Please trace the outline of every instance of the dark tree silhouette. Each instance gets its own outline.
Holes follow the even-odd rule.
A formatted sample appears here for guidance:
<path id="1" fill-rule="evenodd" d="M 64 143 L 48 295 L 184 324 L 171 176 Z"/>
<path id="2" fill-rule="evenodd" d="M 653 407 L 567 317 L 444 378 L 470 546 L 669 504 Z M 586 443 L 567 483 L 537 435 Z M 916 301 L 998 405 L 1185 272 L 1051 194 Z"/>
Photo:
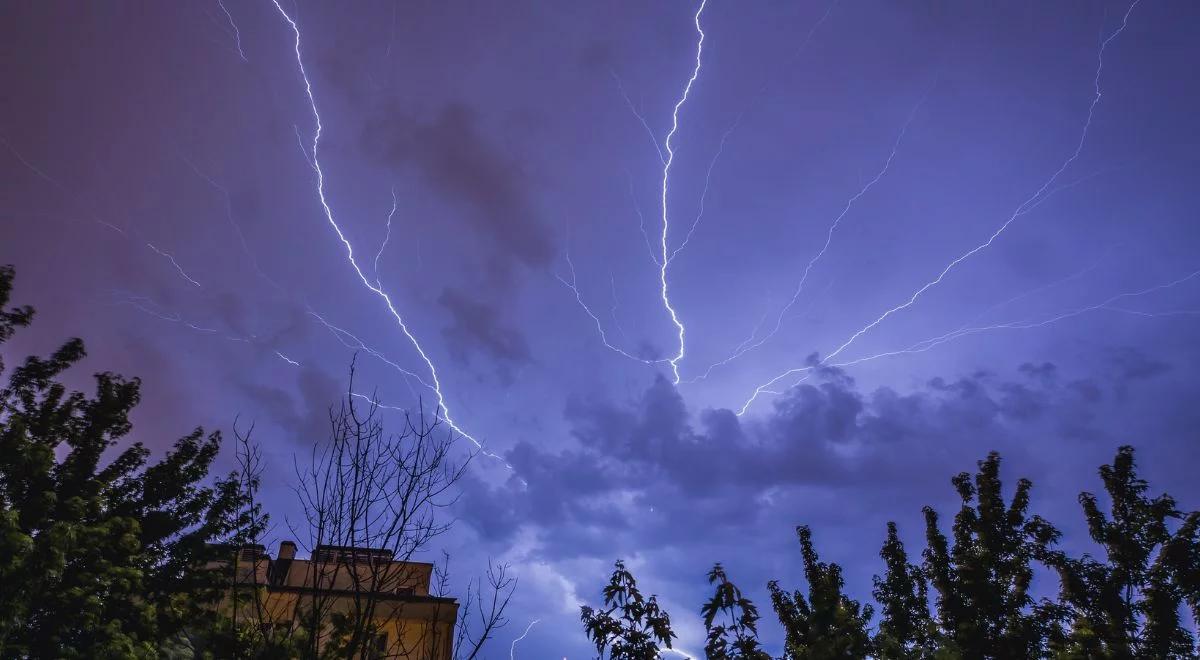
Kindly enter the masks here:
<path id="1" fill-rule="evenodd" d="M 822 660 L 864 658 L 871 652 L 871 643 L 867 627 L 873 611 L 871 606 L 863 606 L 843 593 L 842 568 L 834 563 L 827 564 L 820 561 L 813 546 L 810 528 L 801 525 L 797 530 L 801 547 L 805 576 L 809 589 L 808 597 L 798 590 L 790 594 L 780 588 L 777 581 L 771 581 L 768 585 L 773 605 L 785 633 L 785 658 L 792 660 Z"/>
<path id="2" fill-rule="evenodd" d="M 769 660 L 770 656 L 762 649 L 757 637 L 757 624 L 759 616 L 756 606 L 747 598 L 735 584 L 729 581 L 722 565 L 718 562 L 708 574 L 709 584 L 716 584 L 714 594 L 701 610 L 707 633 L 705 649 L 706 657 L 712 660 Z"/>
<path id="3" fill-rule="evenodd" d="M 1026 658 L 1041 656 L 1055 619 L 1053 603 L 1035 603 L 1029 592 L 1034 573 L 1031 562 L 1047 556 L 1049 547 L 1060 534 L 1043 518 L 1028 515 L 1031 481 L 1019 479 L 1012 503 L 1005 504 L 999 475 L 1000 457 L 994 452 L 978 464 L 979 470 L 973 479 L 966 471 L 951 479 L 963 503 L 954 521 L 952 543 L 939 530 L 937 513 L 930 507 L 925 508 L 927 547 L 924 554 L 926 574 L 937 593 L 938 620 L 945 648 L 969 658 Z"/>
<path id="4" fill-rule="evenodd" d="M 1148 496 L 1148 483 L 1137 475 L 1132 447 L 1120 447 L 1112 464 L 1100 467 L 1099 472 L 1109 499 L 1109 514 L 1104 513 L 1095 494 L 1084 492 L 1079 497 L 1092 539 L 1105 551 L 1104 562 L 1087 555 L 1075 559 L 1055 552 L 1048 561 L 1060 572 L 1062 600 L 1069 611 L 1069 630 L 1058 656 L 1066 658 L 1192 657 L 1195 649 L 1193 637 L 1180 620 L 1181 607 L 1188 605 L 1194 618 L 1200 617 L 1195 578 L 1200 568 L 1200 544 L 1197 540 L 1200 512 L 1183 515 L 1170 495 Z M 1183 521 L 1172 534 L 1171 522 Z"/>
<path id="5" fill-rule="evenodd" d="M 907 554 L 897 532 L 896 524 L 890 521 L 887 525 L 887 538 L 880 552 L 886 566 L 885 577 L 875 576 L 873 594 L 881 609 L 881 619 L 874 640 L 875 656 L 886 659 L 933 658 L 936 652 L 936 630 L 929 610 L 928 584 L 920 567 L 909 563 Z"/>
<path id="6" fill-rule="evenodd" d="M 587 606 L 581 607 L 581 618 L 588 639 L 593 642 L 600 658 L 608 657 L 612 660 L 653 660 L 661 657 L 661 646 L 670 649 L 676 634 L 672 632 L 668 613 L 659 608 L 655 594 L 645 598 L 638 588 L 635 578 L 622 561 L 617 560 L 609 583 L 604 589 L 604 610 L 597 610 Z"/>
<path id="7" fill-rule="evenodd" d="M 978 464 L 977 474 L 961 473 L 951 480 L 962 502 L 948 539 L 939 529 L 937 512 L 925 507 L 926 543 L 921 567 L 910 563 L 894 522 L 889 522 L 880 555 L 887 570 L 874 578 L 873 595 L 883 614 L 873 637 L 867 630 L 874 609 L 845 596 L 841 567 L 819 561 L 808 526 L 797 527 L 808 592 L 783 590 L 775 580 L 766 585 L 785 635 L 783 659 L 826 659 L 1009 660 L 1043 658 L 1058 660 L 1197 659 L 1200 654 L 1192 627 L 1200 628 L 1200 510 L 1184 514 L 1170 495 L 1148 496 L 1149 485 L 1137 475 L 1132 447 L 1121 447 L 1112 463 L 1099 470 L 1109 501 L 1106 514 L 1097 496 L 1085 491 L 1079 497 L 1092 539 L 1105 551 L 1105 558 L 1072 557 L 1054 546 L 1061 535 L 1048 521 L 1029 513 L 1031 482 L 1021 478 L 1009 503 L 1003 498 L 999 456 L 994 452 Z M 620 561 L 605 594 L 609 610 L 599 613 L 583 607 L 585 629 L 601 654 L 611 646 L 613 658 L 658 658 L 643 623 L 647 607 Z M 717 563 L 707 577 L 716 590 L 701 610 L 708 635 L 705 650 L 708 659 L 767 658 L 757 639 L 758 612 Z M 1037 566 L 1057 571 L 1061 589 L 1058 600 L 1034 599 L 1030 592 Z M 616 640 L 634 640 L 618 648 Z"/>
<path id="8" fill-rule="evenodd" d="M 263 521 L 242 502 L 241 478 L 235 474 L 203 486 L 220 445 L 220 436 L 197 429 L 177 442 L 161 461 L 148 465 L 149 451 L 139 442 L 115 449 L 130 431 L 129 413 L 139 401 L 139 381 L 107 373 L 97 374 L 94 395 L 70 391 L 56 379 L 85 356 L 83 342 L 72 338 L 47 358 L 30 357 L 12 372 L 0 393 L 0 613 L 0 657 L 159 657 L 159 650 L 188 626 L 215 622 L 210 605 L 219 593 L 213 575 L 192 569 L 210 559 L 213 541 L 239 542 L 241 533 L 256 531 Z M 31 321 L 33 310 L 26 307 L 0 312 L 0 343 Z M 0 311 L 8 304 L 13 278 L 12 268 L 0 268 Z"/>

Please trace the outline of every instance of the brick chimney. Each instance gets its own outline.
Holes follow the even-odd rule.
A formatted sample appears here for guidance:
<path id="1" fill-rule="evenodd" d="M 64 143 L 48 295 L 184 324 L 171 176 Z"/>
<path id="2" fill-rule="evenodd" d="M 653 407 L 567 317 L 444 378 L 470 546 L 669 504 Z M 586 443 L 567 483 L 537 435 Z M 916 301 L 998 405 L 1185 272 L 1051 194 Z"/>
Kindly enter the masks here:
<path id="1" fill-rule="evenodd" d="M 277 558 L 279 560 L 292 560 L 295 556 L 297 547 L 295 543 L 288 540 L 280 542 Z"/>

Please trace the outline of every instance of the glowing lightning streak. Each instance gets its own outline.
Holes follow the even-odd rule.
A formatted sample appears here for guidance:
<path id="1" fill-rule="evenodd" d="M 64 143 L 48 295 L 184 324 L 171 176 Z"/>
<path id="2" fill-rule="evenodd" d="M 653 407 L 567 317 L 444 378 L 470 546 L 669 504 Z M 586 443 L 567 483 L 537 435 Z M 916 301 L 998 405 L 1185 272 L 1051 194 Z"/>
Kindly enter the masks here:
<path id="1" fill-rule="evenodd" d="M 1111 307 L 1113 303 L 1126 298 L 1139 297 L 1175 287 L 1200 277 L 1200 271 L 1196 271 L 1170 282 L 1153 286 L 1137 291 L 1117 294 L 1100 303 L 1061 313 L 1041 321 L 1030 321 L 1012 322 L 990 326 L 961 329 L 945 335 L 918 343 L 906 350 L 906 352 L 921 352 L 960 336 L 998 329 L 1028 329 L 1041 327 L 1090 312 L 1105 310 L 1131 313 L 1130 311 Z M 913 347 L 925 345 L 920 351 L 910 351 Z M 1158 316 L 1153 313 L 1141 313 L 1146 316 Z"/>
<path id="2" fill-rule="evenodd" d="M 217 3 L 226 16 L 233 32 L 238 53 L 240 57 L 244 62 L 248 62 L 245 54 L 243 50 L 240 36 L 240 32 L 236 23 L 232 15 L 225 6 L 222 0 L 218 0 Z"/>
<path id="3" fill-rule="evenodd" d="M 510 660 L 515 660 L 515 647 L 517 643 L 525 639 L 534 625 L 541 621 L 537 619 L 533 619 L 529 624 L 521 636 L 514 639 L 510 646 Z"/>
<path id="4" fill-rule="evenodd" d="M 0 141 L 25 167 L 44 180 L 50 183 L 67 195 L 74 196 L 72 192 L 61 182 L 48 174 L 31 163 L 2 136 L 0 136 Z M 157 254 L 169 260 L 180 276 L 185 280 L 196 287 L 201 288 L 201 284 L 190 276 L 181 266 L 173 255 L 162 250 L 146 240 L 145 245 Z M 129 232 L 109 222 L 94 216 L 90 218 L 96 223 L 111 229 L 124 236 L 129 236 Z M 139 232 L 130 229 L 136 238 Z"/>
<path id="5" fill-rule="evenodd" d="M 483 450 L 482 443 L 459 427 L 453 420 L 442 391 L 436 368 L 395 307 L 389 295 L 378 285 L 373 285 L 365 276 L 354 256 L 353 247 L 342 231 L 325 196 L 325 177 L 319 161 L 319 144 L 323 126 L 301 53 L 301 35 L 297 24 L 281 5 L 279 0 L 272 0 L 273 4 L 289 25 L 294 35 L 294 50 L 299 72 L 304 83 L 305 91 L 316 125 L 311 148 L 311 164 L 317 176 L 317 193 L 325 217 L 345 248 L 348 261 L 366 288 L 383 300 L 402 332 L 410 342 L 430 372 L 432 389 L 435 394 L 442 417 L 450 428 L 473 443 L 478 449 Z"/>
<path id="6" fill-rule="evenodd" d="M 387 405 L 383 404 L 375 398 L 360 393 L 352 392 L 351 391 L 350 396 L 367 401 L 368 403 L 381 409 L 393 410 L 407 413 L 411 412 L 409 409 L 397 406 Z"/>
<path id="7" fill-rule="evenodd" d="M 987 248 L 1019 217 L 1025 214 L 1042 201 L 1058 178 L 1079 156 L 1085 144 L 1092 122 L 1095 110 L 1102 97 L 1100 82 L 1103 66 L 1103 55 L 1108 45 L 1127 28 L 1129 17 L 1141 0 L 1135 0 L 1128 8 L 1119 27 L 1102 41 L 1097 58 L 1097 66 L 1093 81 L 1094 93 L 1079 140 L 1073 152 L 1033 195 L 1020 204 L 1010 217 L 983 242 L 952 261 L 934 278 L 915 291 L 908 300 L 888 310 L 852 335 L 822 360 L 822 364 L 834 358 L 855 342 L 860 337 L 874 328 L 895 313 L 911 307 L 927 290 L 939 284 L 955 267 L 975 254 Z M 737 414 L 742 415 L 761 393 L 782 379 L 792 374 L 809 370 L 809 366 L 789 369 L 756 388 Z"/>
<path id="8" fill-rule="evenodd" d="M 146 242 L 147 247 L 170 261 L 181 277 L 198 288 L 201 288 L 200 283 L 188 275 L 180 265 L 172 254 L 166 252 L 160 249 L 151 243 Z"/>
<path id="9" fill-rule="evenodd" d="M 565 257 L 572 279 L 568 281 L 558 274 L 554 275 L 560 282 L 574 293 L 577 302 L 594 323 L 602 342 L 605 347 L 629 359 L 649 365 L 666 362 L 666 359 L 648 360 L 634 355 L 608 342 L 607 334 L 600 319 L 585 302 L 578 288 L 575 268 L 568 252 L 566 252 Z"/>
<path id="10" fill-rule="evenodd" d="M 655 148 L 661 163 L 666 164 L 666 157 L 653 131 L 642 113 L 636 107 L 628 95 L 620 78 L 615 70 L 610 69 L 610 73 L 614 80 L 622 97 L 625 101 L 629 109 L 645 130 Z"/>
<path id="11" fill-rule="evenodd" d="M 179 324 L 195 331 L 210 335 L 218 335 L 227 340 L 251 345 L 261 345 L 260 341 L 253 335 L 249 337 L 223 333 L 218 329 L 201 326 L 186 320 L 178 313 L 162 311 L 157 303 L 148 297 L 130 294 L 119 291 L 114 292 L 124 297 L 115 304 L 128 305 L 146 314 L 161 320 Z M 293 366 L 302 366 L 299 362 L 285 355 L 277 349 L 271 349 L 271 352 L 282 360 Z"/>
<path id="12" fill-rule="evenodd" d="M 1023 330 L 1040 328 L 1088 313 L 1099 311 L 1107 311 L 1154 318 L 1184 315 L 1200 315 L 1200 310 L 1174 310 L 1163 312 L 1149 312 L 1113 307 L 1113 303 L 1123 299 L 1139 297 L 1176 287 L 1200 277 L 1200 269 L 1173 281 L 1152 286 L 1136 291 L 1120 293 L 1112 296 L 1102 302 L 1066 311 L 1038 321 L 1015 321 L 984 326 L 964 327 L 939 336 L 919 341 L 903 349 L 882 352 L 850 360 L 826 365 L 830 367 L 844 368 L 883 358 L 922 353 L 959 338 L 982 333 L 1004 330 Z M 792 388 L 807 380 L 812 373 L 827 364 L 822 360 L 797 369 L 795 373 L 805 372 L 805 376 L 793 383 Z M 763 389 L 763 393 L 779 393 Z"/>
<path id="13" fill-rule="evenodd" d="M 678 116 L 680 108 L 684 105 L 700 72 L 703 46 L 705 34 L 699 21 L 708 0 L 702 0 L 694 16 L 694 24 L 699 37 L 696 50 L 695 66 L 680 98 L 674 106 L 672 114 L 672 126 L 664 142 L 667 157 L 663 169 L 661 199 L 662 218 L 660 276 L 660 290 L 663 303 L 677 329 L 679 346 L 677 354 L 668 361 L 672 369 L 675 385 L 680 382 L 679 363 L 685 356 L 685 328 L 670 300 L 668 286 L 667 269 L 669 265 L 670 253 L 668 246 L 669 223 L 668 208 L 668 192 L 670 171 L 674 161 L 675 153 L 672 147 L 672 139 L 678 129 Z"/>
<path id="14" fill-rule="evenodd" d="M 639 221 L 639 229 L 642 235 L 651 260 L 656 265 L 661 266 L 657 255 L 646 230 L 645 218 L 638 202 L 632 175 L 627 169 L 626 174 L 628 181 L 630 198 Z"/>
<path id="15" fill-rule="evenodd" d="M 77 196 L 61 182 L 48 174 L 29 161 L 14 147 L 7 140 L 4 136 L 0 135 L 0 144 L 3 144 L 18 160 L 23 165 L 29 170 L 39 177 L 53 185 L 67 196 L 75 197 Z M 109 222 L 93 216 L 91 219 L 96 223 L 111 229 L 124 236 L 127 236 L 127 231 Z"/>
<path id="16" fill-rule="evenodd" d="M 901 129 L 884 164 L 877 174 L 856 193 L 847 200 L 841 211 L 829 226 L 825 242 L 807 264 L 792 296 L 777 315 L 773 328 L 759 339 L 755 341 L 758 330 L 757 326 L 751 337 L 738 346 L 728 357 L 709 366 L 701 377 L 695 380 L 703 380 L 716 368 L 727 364 L 747 353 L 763 345 L 778 333 L 787 314 L 799 299 L 813 267 L 826 253 L 831 244 L 835 231 L 857 201 L 867 194 L 888 172 L 898 153 L 901 144 L 920 107 L 925 103 L 925 97 L 913 108 Z"/>
<path id="17" fill-rule="evenodd" d="M 228 190 L 199 168 L 196 164 L 181 153 L 178 153 L 179 157 L 195 174 L 206 182 L 222 196 L 227 220 L 238 238 L 243 252 L 250 261 L 253 268 L 260 277 L 277 290 L 282 291 L 282 287 L 263 271 L 256 257 L 250 248 L 241 226 L 234 217 L 232 198 Z"/>
<path id="18" fill-rule="evenodd" d="M 394 185 L 391 189 L 392 200 L 393 204 L 387 218 L 385 236 L 375 257 L 374 264 L 374 268 L 377 286 L 379 283 L 379 262 L 381 257 L 385 250 L 390 239 L 392 219 L 396 212 L 398 204 Z"/>
<path id="19" fill-rule="evenodd" d="M 712 173 L 723 152 L 728 138 L 737 128 L 741 120 L 741 114 L 735 121 L 723 134 L 719 142 L 718 148 L 707 169 L 703 188 L 701 194 L 697 215 L 680 245 L 671 252 L 670 262 L 686 247 L 697 228 L 704 214 L 706 200 L 709 192 Z"/>
<path id="20" fill-rule="evenodd" d="M 348 348 L 355 350 L 361 350 L 372 356 L 403 374 L 406 378 L 412 378 L 431 391 L 435 391 L 432 385 L 426 382 L 417 374 L 402 367 L 378 351 L 368 346 L 358 337 L 346 330 L 332 324 L 319 314 L 310 309 L 308 313 L 315 318 L 331 332 L 338 341 Z M 347 338 L 352 340 L 355 344 L 347 343 Z"/>

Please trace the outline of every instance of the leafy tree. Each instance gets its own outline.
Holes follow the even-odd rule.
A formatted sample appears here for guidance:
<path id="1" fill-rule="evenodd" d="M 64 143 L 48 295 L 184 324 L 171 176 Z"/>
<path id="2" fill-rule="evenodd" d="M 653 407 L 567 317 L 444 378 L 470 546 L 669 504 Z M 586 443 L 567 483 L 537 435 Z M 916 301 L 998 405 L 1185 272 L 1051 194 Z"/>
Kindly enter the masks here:
<path id="1" fill-rule="evenodd" d="M 761 647 L 757 638 L 757 623 L 759 616 L 756 606 L 747 598 L 735 584 L 729 581 L 721 564 L 717 562 L 708 575 L 709 584 L 716 584 L 713 596 L 701 609 L 707 634 L 705 649 L 706 657 L 712 660 L 769 660 L 770 656 Z"/>
<path id="2" fill-rule="evenodd" d="M 842 590 L 844 585 L 840 565 L 821 563 L 812 543 L 811 532 L 806 525 L 797 528 L 809 590 L 808 599 L 798 590 L 790 594 L 780 588 L 777 581 L 771 581 L 768 586 L 775 611 L 785 631 L 785 659 L 819 660 L 849 658 L 866 658 L 871 652 L 871 643 L 867 628 L 874 610 L 868 605 L 864 607 L 844 594 Z"/>
<path id="3" fill-rule="evenodd" d="M 1200 511 L 1185 518 L 1169 495 L 1148 496 L 1148 483 L 1137 475 L 1132 447 L 1120 447 L 1112 464 L 1100 467 L 1099 472 L 1110 501 L 1109 514 L 1104 514 L 1095 495 L 1084 491 L 1079 497 L 1092 539 L 1105 550 L 1105 562 L 1088 555 L 1075 559 L 1056 552 L 1050 559 L 1061 576 L 1061 599 L 1071 612 L 1071 628 L 1057 655 L 1064 658 L 1127 658 L 1138 657 L 1171 658 L 1194 657 L 1195 647 L 1192 635 L 1180 622 L 1180 607 L 1188 604 L 1194 618 L 1200 617 L 1196 576 L 1200 574 L 1200 545 L 1197 541 Z M 1170 531 L 1170 522 L 1184 520 L 1175 534 Z"/>
<path id="4" fill-rule="evenodd" d="M 605 652 L 611 660 L 653 660 L 661 657 L 660 644 L 670 650 L 675 635 L 671 629 L 669 615 L 660 608 L 654 595 L 647 599 L 642 595 L 631 572 L 627 570 L 623 562 L 618 559 L 608 585 L 603 589 L 605 609 L 599 611 L 587 606 L 581 607 L 581 617 L 587 637 L 593 642 L 600 658 L 605 657 Z"/>
<path id="5" fill-rule="evenodd" d="M 895 522 L 887 522 L 887 538 L 879 554 L 886 564 L 885 577 L 874 577 L 873 597 L 880 605 L 882 617 L 874 640 L 876 657 L 886 659 L 925 658 L 936 657 L 936 630 L 929 610 L 927 581 L 920 567 L 909 563 L 907 554 L 900 539 Z"/>
<path id="6" fill-rule="evenodd" d="M 194 568 L 211 558 L 212 541 L 236 541 L 239 534 L 263 523 L 256 510 L 244 508 L 237 474 L 202 486 L 220 446 L 219 434 L 205 435 L 198 429 L 178 441 L 160 462 L 148 465 L 149 451 L 137 442 L 109 456 L 109 451 L 132 430 L 128 415 L 139 399 L 139 381 L 105 373 L 97 374 L 94 395 L 71 392 L 56 379 L 85 356 L 83 342 L 72 338 L 47 358 L 31 357 L 11 372 L 0 394 L 0 657 L 63 657 L 68 658 L 157 657 L 164 644 L 182 634 L 186 627 L 212 623 L 217 617 L 207 605 L 217 596 L 218 576 Z M 13 269 L 0 267 L 0 342 L 9 339 L 17 328 L 29 325 L 34 313 L 28 306 L 5 311 L 11 293 Z"/>
<path id="7" fill-rule="evenodd" d="M 951 479 L 963 503 L 954 521 L 952 543 L 940 532 L 937 513 L 930 507 L 925 507 L 927 547 L 924 553 L 924 571 L 937 592 L 936 605 L 945 651 L 971 658 L 1025 658 L 1041 656 L 1053 631 L 1056 610 L 1050 602 L 1035 603 L 1028 592 L 1033 578 L 1032 561 L 1045 558 L 1059 534 L 1046 520 L 1027 514 L 1031 481 L 1020 479 L 1011 503 L 1005 505 L 999 476 L 1000 458 L 994 451 L 981 463 L 973 480 L 966 471 Z"/>

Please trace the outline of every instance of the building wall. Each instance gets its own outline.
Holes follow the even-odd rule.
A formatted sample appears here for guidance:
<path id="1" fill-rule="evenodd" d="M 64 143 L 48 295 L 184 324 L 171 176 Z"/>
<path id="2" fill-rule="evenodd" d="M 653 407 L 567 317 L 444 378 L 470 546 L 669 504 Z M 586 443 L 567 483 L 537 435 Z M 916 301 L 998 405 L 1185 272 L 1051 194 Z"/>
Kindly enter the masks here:
<path id="1" fill-rule="evenodd" d="M 381 657 L 417 660 L 450 660 L 458 605 L 454 599 L 429 596 L 432 564 L 392 561 L 374 551 L 353 548 L 313 553 L 326 561 L 292 558 L 294 550 L 283 544 L 280 555 L 286 559 L 272 559 L 258 546 L 237 551 L 232 562 L 223 562 L 210 567 L 233 571 L 231 588 L 221 607 L 240 622 L 261 625 L 273 635 L 286 635 L 307 625 L 314 610 L 320 612 L 321 624 L 317 646 L 324 647 L 332 641 L 331 619 L 338 614 L 351 616 L 362 613 L 386 640 Z"/>

